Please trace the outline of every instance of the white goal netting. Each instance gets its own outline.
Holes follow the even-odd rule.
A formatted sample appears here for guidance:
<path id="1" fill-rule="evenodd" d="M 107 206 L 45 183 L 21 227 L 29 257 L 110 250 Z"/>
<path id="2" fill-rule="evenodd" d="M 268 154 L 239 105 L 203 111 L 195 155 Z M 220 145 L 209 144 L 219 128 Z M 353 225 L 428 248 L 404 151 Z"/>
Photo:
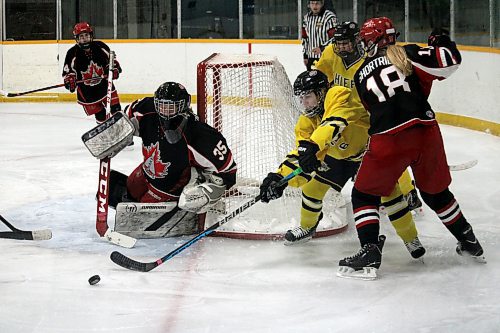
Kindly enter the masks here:
<path id="1" fill-rule="evenodd" d="M 252 198 L 259 194 L 259 185 L 269 172 L 274 172 L 294 146 L 294 129 L 299 113 L 291 84 L 284 68 L 276 58 L 268 55 L 255 55 L 214 54 L 198 64 L 197 91 L 197 109 L 200 119 L 220 131 L 226 138 L 238 167 L 236 184 L 216 207 L 207 214 L 204 227 L 208 227 Z M 217 232 L 223 236 L 261 239 L 282 237 L 286 231 L 299 224 L 301 201 L 300 189 L 288 187 L 283 197 L 268 204 L 258 203 L 219 228 Z M 325 217 L 317 229 L 319 236 L 332 234 L 343 230 L 346 224 L 345 205 L 341 196 L 335 197 L 329 192 L 324 202 Z"/>

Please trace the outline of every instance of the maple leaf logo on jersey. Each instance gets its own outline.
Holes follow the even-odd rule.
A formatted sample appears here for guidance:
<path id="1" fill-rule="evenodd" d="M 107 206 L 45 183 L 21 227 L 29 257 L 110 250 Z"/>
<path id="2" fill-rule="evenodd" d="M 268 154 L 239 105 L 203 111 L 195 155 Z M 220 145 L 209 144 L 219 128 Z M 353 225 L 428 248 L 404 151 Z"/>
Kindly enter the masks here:
<path id="1" fill-rule="evenodd" d="M 82 76 L 83 80 L 87 80 L 83 82 L 86 85 L 94 86 L 100 83 L 102 78 L 103 78 L 104 71 L 102 67 L 98 65 L 91 60 L 86 72 L 82 72 Z M 96 80 L 91 80 L 91 79 L 95 79 Z"/>
<path id="2" fill-rule="evenodd" d="M 144 171 L 149 177 L 154 179 L 159 178 L 164 178 L 168 173 L 168 168 L 171 164 L 170 162 L 164 163 L 161 160 L 160 152 L 159 147 L 159 143 L 157 142 L 147 147 L 143 147 L 143 155 L 145 160 L 143 166 Z"/>

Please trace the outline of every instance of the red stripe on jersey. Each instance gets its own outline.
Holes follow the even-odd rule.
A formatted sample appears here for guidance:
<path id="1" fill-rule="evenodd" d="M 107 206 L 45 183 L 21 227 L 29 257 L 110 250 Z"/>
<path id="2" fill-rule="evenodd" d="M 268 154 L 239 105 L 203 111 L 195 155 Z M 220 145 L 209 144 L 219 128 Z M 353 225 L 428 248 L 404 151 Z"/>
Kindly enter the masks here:
<path id="1" fill-rule="evenodd" d="M 441 53 L 439 49 L 439 47 L 436 47 L 435 49 L 437 61 L 438 61 L 439 67 L 443 68 L 444 67 L 445 67 L 441 58 Z"/>

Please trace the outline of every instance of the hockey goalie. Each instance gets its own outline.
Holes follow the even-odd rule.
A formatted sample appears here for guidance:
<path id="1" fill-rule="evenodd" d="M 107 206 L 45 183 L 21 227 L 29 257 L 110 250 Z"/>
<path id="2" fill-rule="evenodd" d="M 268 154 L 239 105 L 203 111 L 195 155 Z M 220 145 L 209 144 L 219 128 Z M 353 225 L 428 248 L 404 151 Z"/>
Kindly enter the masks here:
<path id="1" fill-rule="evenodd" d="M 218 202 L 227 190 L 235 184 L 237 168 L 224 136 L 212 127 L 199 121 L 190 107 L 191 96 L 181 84 L 174 82 L 166 82 L 157 89 L 153 97 L 148 97 L 135 101 L 125 108 L 125 113 L 112 118 L 124 118 L 119 121 L 110 119 L 104 124 L 102 133 L 95 133 L 86 142 L 86 146 L 95 157 L 114 156 L 128 145 L 133 135 L 142 138 L 142 150 L 143 160 L 129 176 L 111 169 L 109 191 L 109 206 L 116 209 L 114 231 L 136 238 L 154 238 L 187 235 L 199 232 L 198 215 L 204 213 Z M 125 123 L 130 123 L 133 130 L 130 134 Z"/>

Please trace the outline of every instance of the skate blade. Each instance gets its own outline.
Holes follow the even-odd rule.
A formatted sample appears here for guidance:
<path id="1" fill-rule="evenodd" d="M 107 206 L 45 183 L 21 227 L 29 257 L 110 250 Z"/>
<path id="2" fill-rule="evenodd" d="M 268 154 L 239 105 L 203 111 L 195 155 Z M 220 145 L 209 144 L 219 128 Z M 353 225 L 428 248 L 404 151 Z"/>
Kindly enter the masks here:
<path id="1" fill-rule="evenodd" d="M 293 246 L 309 242 L 311 239 L 312 241 L 312 236 L 296 241 L 289 241 L 285 240 L 284 243 L 285 246 Z"/>
<path id="2" fill-rule="evenodd" d="M 486 264 L 487 262 L 484 256 L 485 255 L 475 256 L 472 255 L 466 251 L 459 251 L 457 248 L 457 253 L 461 256 L 468 258 L 469 258 L 473 259 L 471 260 L 477 263 Z"/>
<path id="3" fill-rule="evenodd" d="M 487 262 L 484 256 L 471 256 L 472 260 L 478 263 L 484 264 L 488 263 Z"/>
<path id="4" fill-rule="evenodd" d="M 369 267 L 365 267 L 364 266 L 362 270 L 354 270 L 353 268 L 344 266 L 339 266 L 338 270 L 336 275 L 339 277 L 353 279 L 364 280 L 368 281 L 377 279 L 377 268 Z"/>

